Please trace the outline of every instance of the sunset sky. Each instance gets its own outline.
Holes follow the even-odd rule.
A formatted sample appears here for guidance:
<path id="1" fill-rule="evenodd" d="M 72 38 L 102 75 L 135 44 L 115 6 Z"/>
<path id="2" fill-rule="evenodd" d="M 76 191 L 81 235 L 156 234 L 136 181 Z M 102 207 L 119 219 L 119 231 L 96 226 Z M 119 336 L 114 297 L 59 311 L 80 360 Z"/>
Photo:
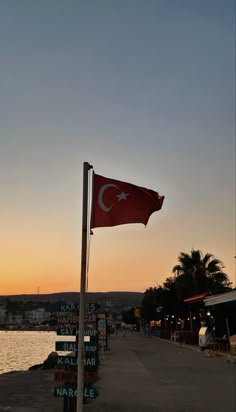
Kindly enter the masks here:
<path id="1" fill-rule="evenodd" d="M 41 293 L 79 290 L 81 247 L 82 169 L 84 160 L 90 162 L 98 174 L 153 189 L 166 196 L 162 210 L 152 215 L 146 228 L 140 224 L 94 229 L 90 250 L 89 291 L 144 291 L 147 287 L 159 285 L 169 276 L 180 252 L 190 252 L 192 248 L 211 253 L 223 261 L 230 279 L 235 282 L 235 28 L 234 0 L 101 0 L 97 1 L 57 0 L 9 0 L 0 3 L 0 41 L 1 53 L 0 88 L 1 92 L 0 109 L 0 191 L 0 294 L 37 293 L 37 287 Z"/>

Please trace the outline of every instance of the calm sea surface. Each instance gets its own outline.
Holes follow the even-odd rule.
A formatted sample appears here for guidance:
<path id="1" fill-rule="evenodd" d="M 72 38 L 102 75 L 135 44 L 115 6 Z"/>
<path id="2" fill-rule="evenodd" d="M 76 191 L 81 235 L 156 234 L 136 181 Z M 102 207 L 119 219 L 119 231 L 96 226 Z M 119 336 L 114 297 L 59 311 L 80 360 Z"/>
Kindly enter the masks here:
<path id="1" fill-rule="evenodd" d="M 72 341 L 74 337 L 64 336 L 57 336 L 55 332 L 31 331 L 0 331 L 0 374 L 11 371 L 20 370 L 26 370 L 31 366 L 41 363 L 48 357 L 49 353 L 55 351 L 55 342 L 59 340 L 68 340 Z"/>

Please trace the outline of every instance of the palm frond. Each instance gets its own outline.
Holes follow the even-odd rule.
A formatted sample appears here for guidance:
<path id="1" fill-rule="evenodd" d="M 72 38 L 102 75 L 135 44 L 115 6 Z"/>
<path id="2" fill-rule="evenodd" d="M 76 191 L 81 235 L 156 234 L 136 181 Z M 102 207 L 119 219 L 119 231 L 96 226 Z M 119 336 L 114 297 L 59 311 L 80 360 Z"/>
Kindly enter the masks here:
<path id="1" fill-rule="evenodd" d="M 217 259 L 212 259 L 214 260 L 211 260 L 206 268 L 208 272 L 212 273 L 216 272 L 221 271 L 223 267 L 224 267 L 222 262 L 221 261 Z"/>
<path id="2" fill-rule="evenodd" d="M 206 267 L 207 267 L 211 260 L 212 261 L 214 259 L 214 255 L 209 253 L 205 254 L 205 255 L 202 260 L 203 265 Z"/>
<path id="3" fill-rule="evenodd" d="M 191 266 L 192 258 L 191 260 L 191 255 L 187 254 L 188 253 L 181 252 L 178 258 L 178 260 L 181 264 L 184 267 L 182 268 Z"/>
<path id="4" fill-rule="evenodd" d="M 196 250 L 192 249 L 191 251 L 191 255 L 192 265 L 198 267 L 200 267 L 202 259 L 202 252 L 200 250 Z"/>
<path id="5" fill-rule="evenodd" d="M 178 272 L 182 272 L 183 270 L 182 266 L 178 265 L 177 265 L 173 267 L 172 272 L 174 273 Z"/>

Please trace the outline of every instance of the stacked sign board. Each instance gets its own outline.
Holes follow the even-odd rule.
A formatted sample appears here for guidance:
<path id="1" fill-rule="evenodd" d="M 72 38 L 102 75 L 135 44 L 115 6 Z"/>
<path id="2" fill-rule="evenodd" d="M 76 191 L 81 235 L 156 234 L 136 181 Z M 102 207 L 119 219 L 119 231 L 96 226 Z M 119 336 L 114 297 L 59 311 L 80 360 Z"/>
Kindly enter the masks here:
<path id="1" fill-rule="evenodd" d="M 104 314 L 98 314 L 98 325 L 97 323 L 98 331 L 98 343 L 100 348 L 104 350 L 107 349 L 107 326 L 106 315 Z"/>
<path id="2" fill-rule="evenodd" d="M 71 404 L 75 405 L 75 400 L 77 396 L 77 378 L 78 356 L 78 345 L 81 340 L 79 336 L 79 320 L 78 305 L 66 303 L 61 305 L 60 310 L 58 313 L 58 322 L 57 335 L 62 336 L 75 336 L 77 340 L 61 341 L 57 341 L 55 349 L 59 352 L 64 351 L 72 353 L 57 357 L 57 369 L 55 372 L 55 381 L 57 385 L 54 389 L 54 395 L 57 397 L 63 397 L 66 402 L 70 402 L 70 398 L 72 400 Z M 99 348 L 98 337 L 98 325 L 97 304 L 89 304 L 87 308 L 87 313 L 85 321 L 85 335 L 84 350 L 85 354 L 84 361 L 84 399 L 95 398 L 99 395 L 96 389 L 93 385 L 98 379 L 97 372 L 99 361 L 99 357 L 98 352 Z M 73 407 L 69 407 L 68 411 L 73 411 Z"/>

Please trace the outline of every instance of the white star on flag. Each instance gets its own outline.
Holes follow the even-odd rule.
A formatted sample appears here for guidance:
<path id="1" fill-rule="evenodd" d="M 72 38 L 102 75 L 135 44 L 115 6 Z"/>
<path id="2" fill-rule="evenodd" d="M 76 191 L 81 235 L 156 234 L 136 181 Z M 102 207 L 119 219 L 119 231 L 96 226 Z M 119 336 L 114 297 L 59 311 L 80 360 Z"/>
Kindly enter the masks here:
<path id="1" fill-rule="evenodd" d="M 127 196 L 130 195 L 128 193 L 124 194 L 126 193 L 122 192 L 120 194 L 115 197 L 118 197 L 119 202 L 121 200 L 127 200 Z"/>

